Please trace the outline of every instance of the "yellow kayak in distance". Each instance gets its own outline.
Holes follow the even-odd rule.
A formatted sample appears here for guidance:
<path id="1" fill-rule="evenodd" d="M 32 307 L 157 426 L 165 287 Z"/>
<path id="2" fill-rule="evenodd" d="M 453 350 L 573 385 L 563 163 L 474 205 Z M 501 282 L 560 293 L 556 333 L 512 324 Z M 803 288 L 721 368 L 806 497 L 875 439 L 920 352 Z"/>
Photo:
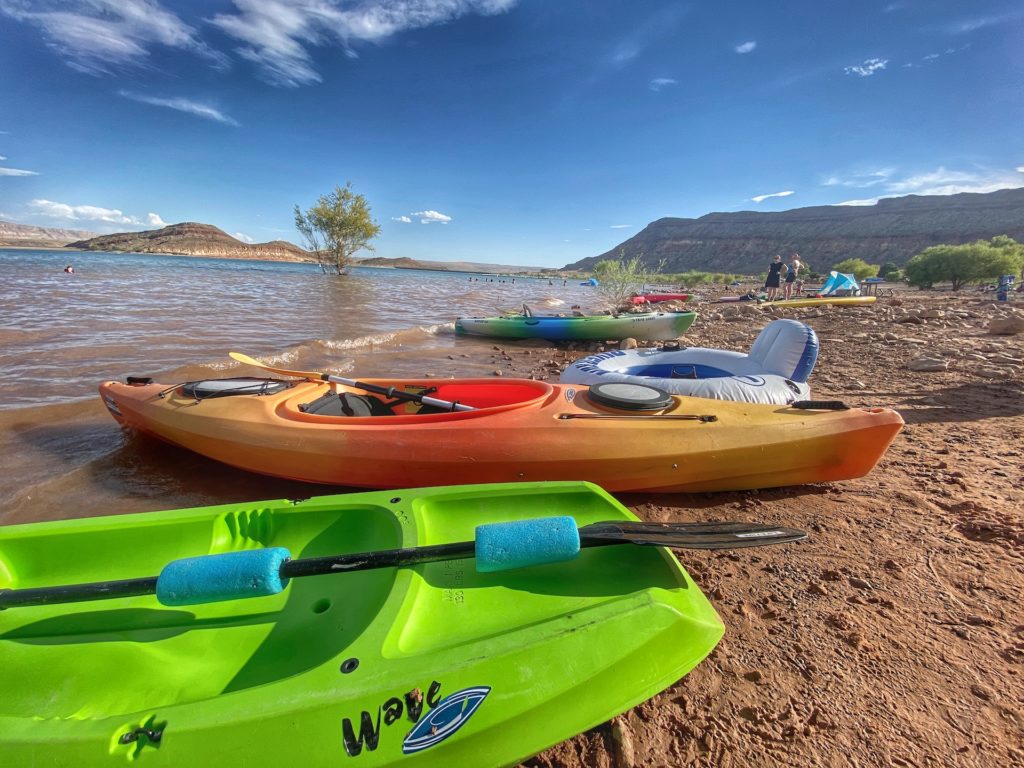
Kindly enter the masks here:
<path id="1" fill-rule="evenodd" d="M 875 303 L 877 296 L 854 296 L 852 297 L 821 297 L 757 302 L 757 306 L 793 307 L 791 308 L 809 307 L 825 305 L 853 306 L 869 305 Z"/>

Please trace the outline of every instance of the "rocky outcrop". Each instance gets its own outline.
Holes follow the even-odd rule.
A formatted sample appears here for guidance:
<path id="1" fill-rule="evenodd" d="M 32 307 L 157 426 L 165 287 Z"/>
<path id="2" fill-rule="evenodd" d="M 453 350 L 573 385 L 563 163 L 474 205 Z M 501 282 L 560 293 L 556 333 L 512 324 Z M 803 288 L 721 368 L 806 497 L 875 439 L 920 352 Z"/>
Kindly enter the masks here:
<path id="1" fill-rule="evenodd" d="M 655 268 L 664 260 L 664 272 L 703 271 L 749 274 L 763 273 L 770 258 L 777 253 L 787 256 L 795 250 L 819 273 L 845 258 L 860 258 L 875 265 L 890 262 L 900 265 L 928 246 L 945 243 L 963 243 L 1004 234 L 1024 242 L 1024 188 L 981 194 L 966 193 L 946 196 L 910 196 L 881 200 L 874 206 L 819 206 L 767 213 L 755 212 L 711 213 L 696 219 L 662 218 L 648 225 L 643 231 L 607 252 L 566 266 L 566 270 L 587 270 L 603 259 L 639 256 L 647 267 Z"/>
<path id="2" fill-rule="evenodd" d="M 289 242 L 279 240 L 265 243 L 249 244 L 240 241 L 214 226 L 200 223 L 186 222 L 151 231 L 118 233 L 70 243 L 66 247 L 84 250 L 162 254 L 286 261 L 312 261 L 313 255 Z"/>

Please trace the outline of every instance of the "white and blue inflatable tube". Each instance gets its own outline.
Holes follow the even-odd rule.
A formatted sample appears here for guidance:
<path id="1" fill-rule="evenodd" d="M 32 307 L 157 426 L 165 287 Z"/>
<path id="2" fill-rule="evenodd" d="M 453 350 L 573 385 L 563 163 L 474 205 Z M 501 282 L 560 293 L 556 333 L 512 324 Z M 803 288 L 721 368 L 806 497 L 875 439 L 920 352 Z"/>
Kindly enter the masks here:
<path id="1" fill-rule="evenodd" d="M 606 382 L 628 382 L 652 386 L 670 393 L 705 398 L 778 405 L 787 405 L 795 401 L 812 399 L 808 381 L 818 357 L 819 343 L 813 328 L 794 320 L 781 319 L 774 321 L 763 329 L 747 354 L 707 348 L 615 350 L 580 358 L 562 373 L 560 382 L 591 385 Z"/>

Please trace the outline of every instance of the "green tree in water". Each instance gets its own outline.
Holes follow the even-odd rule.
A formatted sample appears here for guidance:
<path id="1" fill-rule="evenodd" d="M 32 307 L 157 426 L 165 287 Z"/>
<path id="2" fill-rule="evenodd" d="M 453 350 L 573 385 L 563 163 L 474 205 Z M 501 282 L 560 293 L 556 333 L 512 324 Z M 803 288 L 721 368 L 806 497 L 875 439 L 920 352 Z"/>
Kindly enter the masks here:
<path id="1" fill-rule="evenodd" d="M 320 196 L 316 204 L 304 212 L 297 204 L 294 209 L 295 225 L 305 241 L 307 249 L 314 253 L 324 273 L 345 274 L 352 263 L 354 254 L 363 249 L 373 250 L 370 242 L 380 231 L 379 225 L 373 220 L 369 205 L 363 196 L 353 192 L 351 182 L 347 182 L 345 187 L 337 186 L 332 193 Z"/>
<path id="2" fill-rule="evenodd" d="M 651 282 L 655 274 L 644 267 L 640 255 L 626 261 L 621 251 L 619 260 L 605 260 L 597 263 L 592 270 L 599 283 L 597 290 L 610 309 L 614 309 L 626 305 L 631 296 L 642 292 L 647 283 Z"/>

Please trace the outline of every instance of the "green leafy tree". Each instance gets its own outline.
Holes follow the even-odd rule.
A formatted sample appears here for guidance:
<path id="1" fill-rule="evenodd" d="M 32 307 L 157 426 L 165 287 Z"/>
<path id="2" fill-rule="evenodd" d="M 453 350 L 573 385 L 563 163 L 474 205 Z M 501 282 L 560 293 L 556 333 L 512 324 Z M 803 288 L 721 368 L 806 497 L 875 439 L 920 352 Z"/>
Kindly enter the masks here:
<path id="1" fill-rule="evenodd" d="M 853 274 L 858 281 L 874 276 L 878 273 L 878 266 L 869 264 L 858 258 L 850 258 L 842 261 L 833 266 L 833 270 L 842 273 L 849 274 Z"/>
<path id="2" fill-rule="evenodd" d="M 599 283 L 597 289 L 600 295 L 611 310 L 625 305 L 632 295 L 642 292 L 646 284 L 653 281 L 658 271 L 649 271 L 644 265 L 640 256 L 625 260 L 624 253 L 620 251 L 620 260 L 605 260 L 597 263 L 593 268 L 593 272 Z"/>
<path id="3" fill-rule="evenodd" d="M 954 290 L 958 290 L 965 285 L 997 278 L 1002 275 L 1016 273 L 1024 262 L 1024 246 L 1006 236 L 1000 236 L 987 241 L 981 240 L 966 244 L 932 246 L 911 258 L 904 270 L 905 276 L 912 285 L 928 289 L 939 282 L 949 282 Z"/>
<path id="4" fill-rule="evenodd" d="M 347 182 L 345 187 L 336 186 L 334 191 L 326 195 L 321 195 L 315 205 L 303 212 L 297 204 L 294 209 L 295 225 L 305 241 L 308 250 L 314 253 L 324 273 L 344 274 L 351 265 L 355 253 L 363 249 L 373 250 L 370 242 L 380 231 L 379 225 L 373 220 L 369 206 L 364 196 L 353 192 L 351 182 Z"/>
<path id="5" fill-rule="evenodd" d="M 899 271 L 899 267 L 893 262 L 885 262 L 878 270 L 878 274 L 879 276 L 888 280 L 894 280 L 899 279 L 890 277 L 891 274 Z"/>

